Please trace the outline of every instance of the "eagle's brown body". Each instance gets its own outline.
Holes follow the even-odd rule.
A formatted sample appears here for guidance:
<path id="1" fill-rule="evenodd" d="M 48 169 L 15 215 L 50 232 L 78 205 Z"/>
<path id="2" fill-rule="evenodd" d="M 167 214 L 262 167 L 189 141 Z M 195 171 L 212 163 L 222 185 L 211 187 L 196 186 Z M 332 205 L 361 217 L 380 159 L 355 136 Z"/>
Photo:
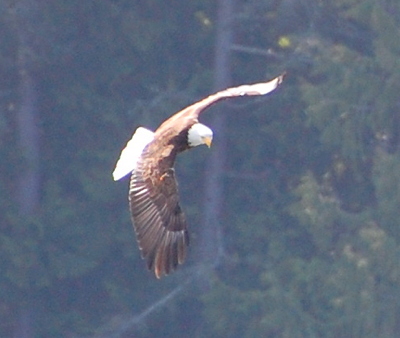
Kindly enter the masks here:
<path id="1" fill-rule="evenodd" d="M 184 262 L 189 241 L 185 216 L 179 204 L 178 190 L 173 167 L 177 154 L 190 148 L 188 140 L 188 130 L 197 123 L 199 114 L 211 105 L 225 98 L 248 95 L 263 95 L 274 90 L 282 81 L 283 75 L 269 82 L 227 89 L 210 96 L 186 108 L 165 121 L 155 132 L 153 141 L 145 147 L 132 173 L 129 194 L 130 209 L 142 257 L 146 259 L 148 268 L 153 269 L 158 278 L 175 270 L 178 265 Z"/>

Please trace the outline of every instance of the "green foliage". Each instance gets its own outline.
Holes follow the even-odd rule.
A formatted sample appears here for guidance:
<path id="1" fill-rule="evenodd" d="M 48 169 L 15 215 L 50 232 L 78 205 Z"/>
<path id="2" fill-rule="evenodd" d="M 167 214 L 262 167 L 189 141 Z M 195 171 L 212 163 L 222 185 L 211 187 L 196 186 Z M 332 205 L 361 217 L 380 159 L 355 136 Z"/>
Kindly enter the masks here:
<path id="1" fill-rule="evenodd" d="M 37 1 L 0 4 L 0 106 L 3 113 L 0 117 L 0 251 L 0 290 L 2 323 L 0 336 L 13 336 L 20 320 L 18 313 L 26 309 L 34 313 L 35 336 L 87 336 L 108 333 L 129 336 L 154 336 L 243 337 L 396 337 L 400 298 L 400 220 L 399 94 L 400 90 L 399 35 L 400 5 L 395 1 L 343 0 L 330 3 L 317 1 L 299 2 L 245 2 L 237 5 L 235 44 L 250 48 L 251 53 L 234 51 L 231 64 L 233 83 L 256 82 L 289 70 L 283 86 L 273 96 L 239 100 L 222 108 L 228 112 L 224 213 L 221 222 L 224 254 L 218 267 L 211 272 L 209 288 L 190 288 L 147 317 L 136 317 L 184 281 L 186 273 L 199 262 L 194 258 L 202 215 L 202 194 L 203 169 L 210 152 L 199 148 L 179 158 L 177 173 L 192 236 L 189 260 L 180 272 L 159 282 L 152 279 L 139 255 L 128 213 L 127 180 L 112 183 L 111 172 L 119 151 L 139 124 L 154 129 L 164 118 L 212 90 L 216 2 L 192 1 Z M 25 163 L 18 149 L 18 126 L 15 115 L 20 103 L 18 56 L 21 51 L 29 52 L 29 70 L 35 85 L 39 115 L 41 195 L 37 212 L 26 218 L 18 210 L 18 177 Z M 24 45 L 14 37 L 21 17 L 30 42 Z"/>

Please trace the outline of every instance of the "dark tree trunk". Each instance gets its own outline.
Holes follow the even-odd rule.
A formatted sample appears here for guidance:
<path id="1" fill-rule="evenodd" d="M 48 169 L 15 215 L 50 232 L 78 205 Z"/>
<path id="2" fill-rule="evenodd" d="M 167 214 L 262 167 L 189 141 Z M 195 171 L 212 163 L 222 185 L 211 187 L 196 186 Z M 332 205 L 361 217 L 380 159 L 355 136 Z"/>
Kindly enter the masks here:
<path id="1" fill-rule="evenodd" d="M 201 250 L 201 261 L 208 264 L 218 264 L 219 259 L 223 251 L 223 245 L 221 233 L 221 226 L 220 222 L 223 205 L 223 184 L 222 179 L 225 162 L 226 148 L 225 124 L 226 117 L 224 104 L 218 105 L 219 111 L 215 112 L 211 124 L 215 134 L 215 138 L 216 142 L 213 147 L 211 155 L 205 170 L 205 190 L 204 213 L 200 246 Z M 215 90 L 220 90 L 230 85 L 230 58 L 232 42 L 233 30 L 232 20 L 233 16 L 233 0 L 218 0 L 218 6 L 217 29 L 215 52 Z"/>
<path id="2" fill-rule="evenodd" d="M 37 120 L 36 94 L 34 81 L 28 70 L 25 66 L 24 56 L 20 56 L 18 68 L 20 75 L 20 103 L 16 114 L 17 119 L 19 142 L 19 147 L 23 160 L 24 166 L 18 177 L 18 186 L 17 197 L 21 214 L 28 216 L 32 216 L 37 206 L 39 198 L 39 188 L 40 184 L 39 175 L 39 133 L 36 120 Z"/>
<path id="3" fill-rule="evenodd" d="M 39 139 L 37 103 L 37 95 L 34 77 L 32 74 L 33 67 L 32 56 L 36 54 L 33 45 L 36 32 L 35 28 L 36 16 L 36 6 L 37 4 L 35 0 L 22 0 L 15 3 L 13 8 L 10 11 L 10 17 L 14 26 L 14 30 L 18 39 L 16 67 L 19 77 L 19 101 L 17 105 L 16 116 L 16 121 L 19 145 L 18 150 L 23 161 L 23 165 L 17 177 L 18 181 L 16 195 L 20 213 L 27 222 L 35 214 L 39 201 L 39 190 L 40 186 L 39 171 Z M 34 313 L 35 313 L 32 294 L 35 290 L 27 290 L 26 295 L 23 301 L 24 306 L 20 308 L 13 336 L 20 338 L 29 338 L 35 336 L 34 327 Z"/>

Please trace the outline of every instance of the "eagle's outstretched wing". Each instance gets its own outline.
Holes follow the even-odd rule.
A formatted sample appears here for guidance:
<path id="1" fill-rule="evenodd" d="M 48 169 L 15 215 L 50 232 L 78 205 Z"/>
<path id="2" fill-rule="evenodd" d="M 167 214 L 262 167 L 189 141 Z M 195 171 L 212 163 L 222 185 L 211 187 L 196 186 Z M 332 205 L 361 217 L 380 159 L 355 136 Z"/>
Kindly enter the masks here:
<path id="1" fill-rule="evenodd" d="M 243 85 L 226 89 L 213 94 L 183 109 L 179 112 L 175 114 L 161 124 L 157 131 L 166 129 L 175 124 L 177 120 L 184 122 L 188 120 L 197 120 L 199 115 L 211 106 L 219 101 L 230 98 L 245 96 L 258 96 L 265 95 L 275 90 L 282 82 L 287 73 L 284 73 L 270 81 L 248 85 Z M 182 123 L 183 126 L 186 123 Z"/>

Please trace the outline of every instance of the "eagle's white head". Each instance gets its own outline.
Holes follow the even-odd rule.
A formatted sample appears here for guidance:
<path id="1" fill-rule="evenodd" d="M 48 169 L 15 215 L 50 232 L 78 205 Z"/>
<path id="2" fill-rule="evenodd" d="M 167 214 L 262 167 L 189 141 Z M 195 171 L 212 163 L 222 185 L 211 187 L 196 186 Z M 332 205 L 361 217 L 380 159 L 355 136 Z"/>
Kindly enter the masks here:
<path id="1" fill-rule="evenodd" d="M 212 142 L 213 134 L 212 130 L 208 127 L 203 124 L 199 123 L 195 123 L 188 131 L 188 143 L 190 147 L 193 147 L 204 144 L 210 147 Z"/>

